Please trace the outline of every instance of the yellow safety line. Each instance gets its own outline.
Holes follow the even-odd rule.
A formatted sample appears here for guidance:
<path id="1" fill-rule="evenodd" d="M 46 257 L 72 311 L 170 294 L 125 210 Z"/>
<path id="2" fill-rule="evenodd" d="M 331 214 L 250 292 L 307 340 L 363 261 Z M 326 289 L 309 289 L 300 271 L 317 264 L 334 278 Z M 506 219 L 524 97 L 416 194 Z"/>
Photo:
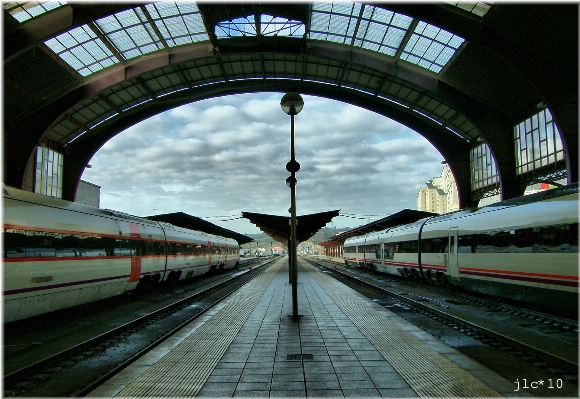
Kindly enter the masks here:
<path id="1" fill-rule="evenodd" d="M 454 363 L 434 350 L 409 332 L 402 329 L 387 317 L 380 313 L 373 302 L 369 304 L 368 300 L 348 287 L 341 284 L 337 284 L 335 280 L 322 273 L 314 272 L 310 274 L 336 304 L 351 320 L 358 327 L 361 332 L 415 391 L 420 396 L 425 398 L 442 397 L 501 397 L 503 396 Z M 317 271 L 312 265 L 300 263 L 311 271 Z M 380 311 L 386 311 L 381 306 Z"/>
<path id="2" fill-rule="evenodd" d="M 139 376 L 115 396 L 119 397 L 172 397 L 193 396 L 197 395 L 263 295 L 283 263 L 279 262 L 257 278 L 253 280 L 231 296 L 227 303 L 220 310 L 174 348 Z"/>

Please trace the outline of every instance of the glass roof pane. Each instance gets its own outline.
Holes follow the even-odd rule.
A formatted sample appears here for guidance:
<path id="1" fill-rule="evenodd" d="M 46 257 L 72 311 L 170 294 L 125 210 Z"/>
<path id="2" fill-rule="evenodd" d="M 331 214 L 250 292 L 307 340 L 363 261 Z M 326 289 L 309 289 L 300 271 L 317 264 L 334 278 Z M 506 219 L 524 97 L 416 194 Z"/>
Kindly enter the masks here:
<path id="1" fill-rule="evenodd" d="M 138 8 L 118 12 L 112 16 L 106 17 L 95 21 L 95 25 L 104 33 L 106 37 L 125 59 L 130 59 L 163 48 L 153 43 L 158 43 L 159 39 L 151 27 L 142 11 Z"/>
<path id="2" fill-rule="evenodd" d="M 236 18 L 231 20 L 227 21 L 218 22 L 215 28 L 215 33 L 218 38 L 236 37 L 243 36 L 256 36 L 256 30 L 255 23 L 253 15 L 247 15 L 249 16 Z"/>
<path id="3" fill-rule="evenodd" d="M 305 30 L 304 24 L 298 20 L 289 20 L 282 17 L 278 17 L 266 14 L 261 14 L 260 19 L 261 35 L 268 36 L 303 37 Z M 256 23 L 253 15 L 247 15 L 249 16 L 237 18 L 227 21 L 220 21 L 215 27 L 215 33 L 218 38 L 227 38 L 239 36 L 256 36 L 257 32 Z"/>
<path id="4" fill-rule="evenodd" d="M 110 32 L 118 30 L 122 27 L 118 19 L 114 16 L 110 16 L 100 19 L 99 21 L 99 26 L 103 32 Z"/>
<path id="5" fill-rule="evenodd" d="M 159 3 L 154 3 L 153 5 L 158 13 L 158 17 L 156 18 L 164 18 L 173 16 L 180 15 L 180 13 L 179 9 L 175 3 L 169 2 L 157 2 Z"/>
<path id="6" fill-rule="evenodd" d="M 118 62 L 110 51 L 105 45 L 87 25 L 80 26 L 82 27 L 75 28 L 56 37 L 45 41 L 46 45 L 70 66 L 84 76 L 87 76 L 106 67 Z"/>
<path id="7" fill-rule="evenodd" d="M 36 17 L 66 4 L 66 1 L 49 1 L 47 2 L 12 2 L 3 4 L 4 9 L 17 20 L 21 23 Z"/>
<path id="8" fill-rule="evenodd" d="M 444 1 L 447 3 L 454 6 L 476 15 L 482 17 L 488 12 L 493 2 L 487 1 L 489 2 L 466 2 Z"/>
<path id="9" fill-rule="evenodd" d="M 413 20 L 412 18 L 382 8 L 360 3 L 331 3 L 330 7 L 325 3 L 314 3 L 312 13 L 310 38 L 328 40 L 348 44 L 394 56 Z M 344 38 L 340 41 L 338 37 Z"/>
<path id="10" fill-rule="evenodd" d="M 169 46 L 172 47 L 184 44 L 188 44 L 206 40 L 210 40 L 198 9 L 195 3 L 178 3 L 160 2 L 158 3 L 148 4 L 145 6 Z M 166 25 L 172 24 L 171 29 Z"/>
<path id="11" fill-rule="evenodd" d="M 365 7 L 365 10 L 369 8 L 373 8 L 373 19 L 381 23 L 386 25 L 391 24 L 391 22 L 395 13 L 392 12 L 381 8 L 371 7 Z"/>
<path id="12" fill-rule="evenodd" d="M 172 37 L 177 37 L 186 35 L 188 32 L 186 27 L 185 22 L 182 17 L 170 17 L 165 20 L 165 25 L 167 29 L 168 34 Z"/>
<path id="13" fill-rule="evenodd" d="M 413 21 L 411 17 L 401 14 L 395 13 L 384 8 L 361 3 L 313 3 L 309 39 L 333 41 L 380 52 L 387 55 L 396 56 L 404 40 Z M 418 21 L 416 28 L 407 42 L 404 49 L 401 53 L 400 58 L 433 71 L 440 72 L 464 41 L 464 39 L 446 31 L 422 21 Z"/>
<path id="14" fill-rule="evenodd" d="M 301 21 L 295 20 L 289 20 L 285 18 L 277 17 L 265 14 L 261 14 L 261 20 L 262 34 L 266 36 L 275 36 L 298 37 L 303 37 L 305 30 L 305 26 Z"/>
<path id="15" fill-rule="evenodd" d="M 116 19 L 120 22 L 123 27 L 130 27 L 138 24 L 142 22 L 135 12 L 137 11 L 132 9 L 130 10 L 122 11 L 114 15 Z M 109 32 L 104 32 L 107 33 Z"/>
<path id="16" fill-rule="evenodd" d="M 451 33 L 421 21 L 417 25 L 400 58 L 436 72 L 440 72 L 464 41 L 464 39 Z"/>

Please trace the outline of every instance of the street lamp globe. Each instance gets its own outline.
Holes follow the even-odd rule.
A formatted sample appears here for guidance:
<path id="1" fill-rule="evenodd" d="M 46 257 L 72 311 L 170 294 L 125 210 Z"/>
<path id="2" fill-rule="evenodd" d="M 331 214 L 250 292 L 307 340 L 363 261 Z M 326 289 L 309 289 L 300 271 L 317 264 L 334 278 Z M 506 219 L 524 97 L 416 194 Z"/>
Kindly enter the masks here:
<path id="1" fill-rule="evenodd" d="M 302 98 L 299 93 L 293 92 L 289 92 L 284 95 L 281 100 L 280 104 L 282 109 L 286 114 L 291 115 L 297 115 L 302 109 L 304 105 L 304 102 Z"/>

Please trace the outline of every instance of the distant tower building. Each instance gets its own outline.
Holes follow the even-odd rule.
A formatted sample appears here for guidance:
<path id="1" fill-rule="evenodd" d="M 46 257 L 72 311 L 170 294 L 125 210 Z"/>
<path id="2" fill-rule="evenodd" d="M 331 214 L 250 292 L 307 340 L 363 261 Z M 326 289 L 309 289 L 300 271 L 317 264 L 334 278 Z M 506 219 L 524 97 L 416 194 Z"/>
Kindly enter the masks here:
<path id="1" fill-rule="evenodd" d="M 454 211 L 459 209 L 457 189 L 453 176 L 448 166 L 445 166 L 442 171 L 440 177 L 435 177 L 427 182 L 425 187 L 421 188 L 419 191 L 417 199 L 417 206 L 418 210 L 441 214 Z"/>

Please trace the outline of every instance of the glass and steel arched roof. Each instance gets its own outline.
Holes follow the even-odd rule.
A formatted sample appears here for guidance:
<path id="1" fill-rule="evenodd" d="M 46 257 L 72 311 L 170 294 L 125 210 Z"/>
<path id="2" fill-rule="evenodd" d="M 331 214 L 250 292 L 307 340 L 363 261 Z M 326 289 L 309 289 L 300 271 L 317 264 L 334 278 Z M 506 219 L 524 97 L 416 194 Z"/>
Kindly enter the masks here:
<path id="1" fill-rule="evenodd" d="M 105 73 L 108 68 L 130 65 L 146 57 L 177 52 L 186 45 L 210 43 L 213 38 L 219 42 L 243 36 L 277 36 L 299 41 L 346 46 L 376 53 L 388 63 L 405 63 L 427 75 L 438 76 L 461 50 L 465 40 L 457 35 L 415 18 L 380 7 L 356 2 L 312 3 L 305 21 L 262 13 L 242 15 L 219 21 L 208 29 L 195 2 L 160 2 L 131 7 L 70 29 L 45 40 L 44 44 L 76 72 L 81 79 L 92 79 L 96 73 Z M 170 65 L 129 79 L 77 104 L 60 117 L 47 132 L 46 137 L 65 146 L 81 137 L 89 137 L 99 125 L 132 108 L 167 95 L 195 87 L 236 80 L 269 78 L 298 79 L 347 88 L 371 95 L 426 118 L 467 141 L 479 136 L 480 132 L 466 117 L 428 91 L 415 84 L 366 66 L 307 55 L 298 60 L 283 54 L 229 54 L 220 56 L 219 61 L 211 58 L 188 60 L 179 65 Z M 31 3 L 26 10 L 47 11 L 63 2 L 53 4 Z M 13 5 L 8 10 L 16 15 L 26 11 Z"/>
<path id="2" fill-rule="evenodd" d="M 264 14 L 259 16 L 260 24 L 259 29 L 254 15 L 243 16 L 218 23 L 214 32 L 218 38 L 252 35 L 274 35 L 300 38 L 305 35 L 307 39 L 327 41 L 350 45 L 378 52 L 399 60 L 406 61 L 437 73 L 441 71 L 460 47 L 464 39 L 447 31 L 405 15 L 363 3 L 325 3 L 312 3 L 309 29 L 305 29 L 304 22 L 289 20 Z M 46 45 L 65 62 L 85 77 L 108 67 L 157 51 L 168 50 L 178 46 L 209 40 L 209 34 L 205 27 L 197 5 L 190 2 L 181 3 L 161 2 L 134 7 L 67 31 L 45 41 Z"/>
<path id="3" fill-rule="evenodd" d="M 549 107 L 566 139 L 567 148 L 577 148 L 577 7 L 572 5 L 493 4 L 489 2 L 393 3 L 340 2 L 300 3 L 244 3 L 181 2 L 133 3 L 48 1 L 44 2 L 4 2 L 4 48 L 5 126 L 13 148 L 5 164 L 16 165 L 8 175 L 18 185 L 33 146 L 40 141 L 73 155 L 80 164 L 113 135 L 151 115 L 185 103 L 241 92 L 299 90 L 304 93 L 333 98 L 366 108 L 404 123 L 429 139 L 460 171 L 472 147 L 484 142 L 500 159 L 498 164 L 509 185 L 515 179 L 509 166 L 514 153 L 503 144 L 513 140 L 513 126 L 537 112 L 540 107 Z M 577 154 L 572 154 L 568 165 L 576 165 Z M 577 168 L 569 166 L 574 179 Z"/>

